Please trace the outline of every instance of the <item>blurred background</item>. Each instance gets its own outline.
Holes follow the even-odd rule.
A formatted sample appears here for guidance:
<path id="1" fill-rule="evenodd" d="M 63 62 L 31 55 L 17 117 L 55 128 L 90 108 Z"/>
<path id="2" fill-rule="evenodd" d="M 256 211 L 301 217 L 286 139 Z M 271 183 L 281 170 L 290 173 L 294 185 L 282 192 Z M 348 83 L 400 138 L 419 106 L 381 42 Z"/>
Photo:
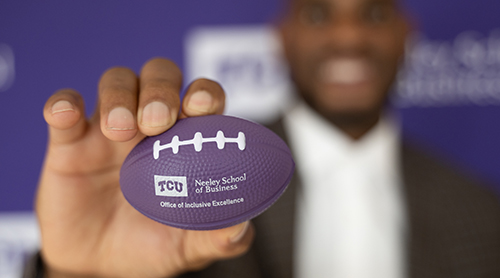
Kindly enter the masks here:
<path id="1" fill-rule="evenodd" d="M 47 141 L 47 134 L 42 112 L 44 102 L 56 90 L 67 86 L 77 90 L 85 97 L 87 114 L 91 114 L 94 107 L 98 79 L 107 68 L 118 65 L 129 67 L 137 72 L 145 61 L 156 56 L 168 57 L 177 63 L 185 74 L 185 86 L 196 77 L 209 77 L 220 82 L 228 94 L 227 113 L 264 123 L 271 121 L 292 102 L 294 96 L 272 26 L 280 13 L 284 0 L 238 0 L 130 1 L 3 1 L 0 7 L 0 277 L 18 277 L 21 268 L 29 253 L 38 248 L 39 235 L 33 211 L 33 200 Z M 409 43 L 406 63 L 395 85 L 392 105 L 399 114 L 404 134 L 425 145 L 433 152 L 451 161 L 466 172 L 486 180 L 500 194 L 500 79 L 500 2 L 496 0 L 403 0 L 414 16 L 419 31 Z"/>

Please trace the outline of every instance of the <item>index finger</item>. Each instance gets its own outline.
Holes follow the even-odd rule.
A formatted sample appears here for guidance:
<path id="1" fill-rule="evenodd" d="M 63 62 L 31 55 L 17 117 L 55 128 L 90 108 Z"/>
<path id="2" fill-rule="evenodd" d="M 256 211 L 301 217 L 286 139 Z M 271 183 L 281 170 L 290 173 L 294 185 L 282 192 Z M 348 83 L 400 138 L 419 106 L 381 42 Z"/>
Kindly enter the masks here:
<path id="1" fill-rule="evenodd" d="M 100 118 L 101 130 L 106 137 L 114 141 L 126 141 L 130 140 L 136 136 L 137 130 L 135 118 L 137 106 L 137 78 L 134 72 L 128 68 L 116 67 L 108 70 L 102 75 L 99 84 L 99 98 L 97 114 Z"/>
<path id="2" fill-rule="evenodd" d="M 156 58 L 147 62 L 143 67 L 140 74 L 140 88 L 138 110 L 138 125 L 141 132 L 146 135 L 151 136 L 159 134 L 165 131 L 169 128 L 176 122 L 180 107 L 180 93 L 182 82 L 182 73 L 175 63 L 169 60 L 161 58 Z"/>

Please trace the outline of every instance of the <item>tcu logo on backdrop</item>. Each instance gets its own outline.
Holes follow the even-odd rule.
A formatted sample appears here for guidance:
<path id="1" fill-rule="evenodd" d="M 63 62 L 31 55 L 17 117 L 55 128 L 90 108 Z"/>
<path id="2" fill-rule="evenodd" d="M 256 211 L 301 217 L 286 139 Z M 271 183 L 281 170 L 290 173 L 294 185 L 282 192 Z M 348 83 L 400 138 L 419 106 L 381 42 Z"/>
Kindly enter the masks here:
<path id="1" fill-rule="evenodd" d="M 155 185 L 155 193 L 157 196 L 180 197 L 187 197 L 188 195 L 186 177 L 184 176 L 166 176 L 154 175 Z"/>

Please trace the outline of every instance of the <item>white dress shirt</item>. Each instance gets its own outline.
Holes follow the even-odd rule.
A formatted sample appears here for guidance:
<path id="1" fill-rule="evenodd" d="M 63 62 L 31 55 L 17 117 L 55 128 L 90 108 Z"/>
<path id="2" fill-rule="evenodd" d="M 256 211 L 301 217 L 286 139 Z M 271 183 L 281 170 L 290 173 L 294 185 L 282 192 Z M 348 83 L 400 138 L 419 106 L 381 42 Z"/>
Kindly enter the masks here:
<path id="1" fill-rule="evenodd" d="M 396 125 L 387 118 L 382 119 L 370 132 L 357 141 L 352 140 L 305 104 L 301 103 L 292 109 L 285 117 L 285 128 L 289 134 L 290 144 L 303 185 L 299 191 L 296 227 L 295 274 L 297 278 L 324 277 L 361 278 L 375 277 L 392 278 L 405 276 L 404 238 L 405 220 L 400 189 L 398 134 Z"/>

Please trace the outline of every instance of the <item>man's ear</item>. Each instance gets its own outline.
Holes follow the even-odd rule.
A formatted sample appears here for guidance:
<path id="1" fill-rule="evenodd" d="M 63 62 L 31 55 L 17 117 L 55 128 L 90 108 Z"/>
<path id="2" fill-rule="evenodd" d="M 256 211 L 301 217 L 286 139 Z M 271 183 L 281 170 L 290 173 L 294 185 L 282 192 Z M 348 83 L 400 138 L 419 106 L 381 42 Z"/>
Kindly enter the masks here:
<path id="1" fill-rule="evenodd" d="M 402 62 L 407 51 L 411 51 L 412 46 L 415 39 L 418 33 L 419 26 L 418 21 L 408 10 L 404 9 L 400 12 L 400 22 L 398 25 L 398 29 L 399 35 L 401 39 L 400 43 L 401 51 L 400 59 Z"/>
<path id="2" fill-rule="evenodd" d="M 420 28 L 420 24 L 418 20 L 408 9 L 405 9 L 400 12 L 401 14 L 402 22 L 401 26 L 402 30 L 401 31 L 405 41 L 411 41 L 418 33 Z"/>

